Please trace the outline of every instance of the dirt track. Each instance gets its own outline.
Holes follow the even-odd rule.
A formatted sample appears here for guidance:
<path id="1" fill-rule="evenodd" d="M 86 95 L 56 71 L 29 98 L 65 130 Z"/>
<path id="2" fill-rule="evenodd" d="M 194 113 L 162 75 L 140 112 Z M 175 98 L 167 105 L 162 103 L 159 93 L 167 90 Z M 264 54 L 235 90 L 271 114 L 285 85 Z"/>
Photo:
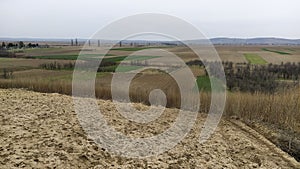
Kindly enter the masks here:
<path id="1" fill-rule="evenodd" d="M 72 106 L 72 98 L 68 96 L 56 94 L 45 94 L 20 90 L 8 90 L 0 89 L 0 163 L 0 168 L 68 168 L 183 168 L 296 168 L 300 168 L 300 165 L 291 157 L 277 148 L 263 137 L 250 128 L 238 121 L 233 120 L 229 121 L 222 120 L 217 130 L 214 134 L 206 143 L 202 144 L 198 142 L 199 135 L 205 118 L 205 114 L 199 114 L 198 118 L 194 127 L 184 140 L 174 148 L 158 156 L 141 160 L 139 159 L 128 159 L 112 155 L 103 148 L 99 147 L 87 138 L 79 124 Z M 175 109 L 169 109 L 156 121 L 146 125 L 130 123 L 129 121 L 123 118 L 116 112 L 112 103 L 108 101 L 98 101 L 110 125 L 114 126 L 117 130 L 133 137 L 147 137 L 165 131 L 176 117 L 177 114 Z M 140 109 L 147 109 L 147 107 L 140 104 L 135 105 Z"/>

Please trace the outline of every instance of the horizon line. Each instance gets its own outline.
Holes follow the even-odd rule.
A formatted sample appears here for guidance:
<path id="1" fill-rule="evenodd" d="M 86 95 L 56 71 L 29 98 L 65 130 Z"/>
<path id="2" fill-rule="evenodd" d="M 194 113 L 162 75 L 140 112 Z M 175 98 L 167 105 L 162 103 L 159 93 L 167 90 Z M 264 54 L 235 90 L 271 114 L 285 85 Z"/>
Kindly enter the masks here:
<path id="1" fill-rule="evenodd" d="M 33 39 L 50 40 L 68 40 L 75 39 L 82 40 L 86 40 L 90 39 L 86 37 L 69 37 L 71 38 L 65 37 L 40 37 L 22 36 L 10 36 L 4 37 L 6 36 L 1 37 L 0 35 L 0 39 Z M 269 39 L 278 39 L 295 40 L 300 40 L 300 38 L 290 38 L 286 37 L 268 36 L 263 36 L 245 37 L 239 37 L 221 36 L 215 36 L 217 37 L 213 37 L 205 38 L 210 40 L 213 39 L 223 39 L 221 38 L 228 39 L 264 39 L 262 38 Z M 146 41 L 175 41 L 173 40 L 164 40 L 146 39 L 131 39 L 131 41 L 137 41 L 141 40 Z M 192 39 L 188 40 L 184 40 L 186 41 L 195 40 L 202 40 L 200 39 Z M 107 39 L 103 39 L 101 40 L 105 40 Z M 115 40 L 110 40 L 113 41 Z M 96 40 L 95 38 L 94 40 Z M 129 39 L 128 41 L 130 41 Z"/>

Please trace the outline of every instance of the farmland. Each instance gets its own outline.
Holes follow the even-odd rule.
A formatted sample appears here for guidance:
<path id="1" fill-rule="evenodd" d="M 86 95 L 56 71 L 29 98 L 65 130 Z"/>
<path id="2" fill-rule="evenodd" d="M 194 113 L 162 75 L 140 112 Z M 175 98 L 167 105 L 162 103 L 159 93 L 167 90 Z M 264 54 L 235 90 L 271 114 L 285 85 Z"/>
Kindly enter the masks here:
<path id="1" fill-rule="evenodd" d="M 258 55 L 256 54 L 251 54 L 247 53 L 249 54 L 244 54 L 245 58 L 247 59 L 249 63 L 254 64 L 256 64 L 263 65 L 268 63 L 262 58 Z"/>
<path id="2" fill-rule="evenodd" d="M 0 169 L 182 169 L 300 169 L 300 21 L 300 0 L 282 1 L 125 1 L 112 0 L 108 1 L 75 1 L 67 0 L 58 2 L 51 0 L 38 1 L 34 0 L 18 1 L 1 0 L 0 5 L 1 20 L 0 33 Z"/>
<path id="3" fill-rule="evenodd" d="M 77 60 L 78 56 L 79 55 L 46 55 L 44 56 L 27 56 L 27 58 L 38 59 L 44 59 L 59 60 Z M 87 55 L 82 55 L 82 57 L 88 58 L 99 57 L 104 56 L 104 54 L 100 55 L 102 54 L 89 54 Z M 110 55 L 105 55 L 108 56 L 112 56 Z"/>
<path id="4" fill-rule="evenodd" d="M 283 51 L 273 50 L 268 49 L 266 48 L 262 48 L 262 50 L 270 52 L 272 52 L 283 55 L 290 55 L 291 53 Z M 289 51 L 294 51 L 292 50 L 291 50 Z"/>
<path id="5" fill-rule="evenodd" d="M 73 102 L 72 97 L 64 95 L 40 93 L 16 89 L 0 90 L 0 95 L 3 100 L 0 104 L 1 109 L 0 116 L 6 119 L 0 121 L 2 137 L 3 141 L 0 142 L 0 146 L 3 147 L 1 162 L 2 168 L 12 168 L 16 166 L 32 168 L 35 167 L 79 168 L 108 168 L 115 166 L 122 168 L 146 168 L 151 165 L 155 165 L 159 168 L 165 168 L 177 166 L 182 168 L 188 166 L 193 165 L 200 168 L 216 168 L 228 167 L 237 168 L 242 165 L 252 166 L 256 167 L 263 166 L 267 168 L 281 167 L 284 168 L 299 168 L 297 162 L 277 148 L 260 134 L 246 125 L 236 120 L 228 120 L 222 119 L 214 135 L 204 144 L 198 142 L 199 133 L 207 115 L 203 113 L 199 114 L 195 124 L 189 134 L 180 143 L 170 150 L 159 155 L 147 159 L 133 158 L 124 158 L 114 155 L 110 155 L 108 151 L 104 148 L 98 147 L 91 139 L 86 136 L 84 131 L 80 125 L 73 107 L 68 104 Z M 145 125 L 137 123 L 133 123 L 121 116 L 116 109 L 113 102 L 106 100 L 97 100 L 102 113 L 110 125 L 114 127 L 118 132 L 128 135 L 133 138 L 142 137 L 150 137 L 162 132 L 168 128 L 176 118 L 179 110 L 167 108 L 160 118 L 155 122 Z M 150 108 L 142 104 L 134 104 L 142 110 Z M 191 153 L 188 159 L 186 157 L 186 152 Z M 14 144 L 6 144 L 10 142 Z"/>
<path id="6" fill-rule="evenodd" d="M 269 130 L 276 133 L 276 138 L 272 142 L 296 158 L 300 158 L 298 146 L 299 136 L 292 134 L 277 134 L 279 133 L 300 133 L 300 111 L 299 79 L 297 74 L 293 74 L 298 68 L 298 64 L 300 61 L 300 48 L 298 47 L 234 46 L 224 46 L 220 45 L 215 47 L 223 63 L 227 80 L 227 86 L 228 94 L 224 114 L 224 118 L 232 118 L 239 119 L 248 125 L 259 131 L 272 141 L 273 136 L 271 136 Z M 178 85 L 174 79 L 166 72 L 172 72 L 176 67 L 176 63 L 172 61 L 171 56 L 165 57 L 156 54 L 162 50 L 176 54 L 183 63 L 191 63 L 189 67 L 196 80 L 195 85 L 201 93 L 201 113 L 207 113 L 209 109 L 210 103 L 211 80 L 218 82 L 218 77 L 213 77 L 210 79 L 207 75 L 206 68 L 197 60 L 199 59 L 190 49 L 179 46 L 160 47 L 134 47 L 114 48 L 106 54 L 103 53 L 104 49 L 90 49 L 84 52 L 83 58 L 93 61 L 98 58 L 102 58 L 102 62 L 97 70 L 95 82 L 95 93 L 97 98 L 107 100 L 111 100 L 111 84 L 112 78 L 116 72 L 120 72 L 135 75 L 130 84 L 129 93 L 131 101 L 144 104 L 149 106 L 149 93 L 154 89 L 160 88 L 167 96 L 167 108 L 179 108 L 181 103 Z M 19 88 L 26 89 L 38 92 L 51 93 L 58 93 L 68 95 L 72 95 L 72 87 L 73 71 L 76 59 L 81 50 L 81 46 L 62 46 L 57 47 L 18 50 L 14 51 L 17 57 L 13 58 L 5 57 L 0 58 L 0 70 L 1 74 L 0 83 L 0 88 Z M 161 60 L 171 65 L 174 64 L 175 68 L 162 65 Z M 4 78 L 4 70 L 13 74 Z M 289 54 L 285 54 L 273 51 L 288 51 Z M 145 54 L 141 53 L 144 50 L 153 50 Z M 149 67 L 148 69 L 141 71 L 144 67 Z M 294 147 L 289 147 L 290 142 Z M 286 138 L 292 139 L 292 141 L 286 140 Z M 261 50 L 264 48 L 269 50 Z"/>
<path id="7" fill-rule="evenodd" d="M 116 48 L 110 49 L 114 51 L 114 50 L 121 51 L 137 51 L 147 49 L 164 48 L 162 47 L 128 47 L 130 48 L 122 47 L 118 47 L 120 48 Z"/>

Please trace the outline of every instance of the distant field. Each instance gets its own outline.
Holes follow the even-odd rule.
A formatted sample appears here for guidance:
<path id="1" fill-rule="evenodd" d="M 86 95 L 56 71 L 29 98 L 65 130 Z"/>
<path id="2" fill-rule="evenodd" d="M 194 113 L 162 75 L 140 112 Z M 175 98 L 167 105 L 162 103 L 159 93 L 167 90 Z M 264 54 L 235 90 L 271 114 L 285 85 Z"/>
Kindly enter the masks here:
<path id="1" fill-rule="evenodd" d="M 223 51 L 224 50 L 218 52 L 220 57 L 222 61 L 228 62 L 239 63 L 247 63 L 247 59 L 244 57 L 243 53 L 230 51 L 231 50 L 225 50 Z"/>
<path id="2" fill-rule="evenodd" d="M 112 65 L 114 66 L 109 66 L 101 67 L 101 71 L 104 72 L 126 72 L 139 69 L 143 67 L 142 66 L 138 66 L 126 65 Z"/>
<path id="3" fill-rule="evenodd" d="M 66 81 L 71 82 L 73 74 L 73 71 L 67 70 L 52 70 L 36 69 L 32 69 L 30 70 L 18 71 L 14 73 L 14 79 L 12 79 L 12 81 L 17 80 L 22 80 L 26 81 L 35 80 L 39 80 L 47 82 L 51 82 L 58 83 L 61 81 Z M 97 72 L 97 77 L 102 77 L 106 75 L 107 75 L 111 74 L 107 72 Z"/>
<path id="4" fill-rule="evenodd" d="M 222 88 L 222 86 L 218 84 L 221 84 L 220 80 L 217 80 L 219 79 L 213 77 L 210 79 L 208 76 L 198 76 L 196 82 L 197 82 L 197 86 L 199 91 L 211 91 L 212 87 L 211 89 L 211 81 L 212 79 L 212 82 L 215 84 L 216 88 L 214 89 L 218 90 L 221 90 Z"/>
<path id="5" fill-rule="evenodd" d="M 139 69 L 143 67 L 141 66 L 129 66 L 125 65 L 127 66 L 123 65 L 119 65 L 115 70 L 117 72 L 126 72 Z"/>
<path id="6" fill-rule="evenodd" d="M 263 58 L 256 54 L 252 54 L 248 53 L 243 55 L 245 56 L 245 57 L 249 63 L 254 64 L 258 64 L 263 65 L 269 63 L 263 59 Z"/>
<path id="7" fill-rule="evenodd" d="M 294 46 L 229 46 L 221 45 L 215 47 L 222 61 L 226 61 L 236 63 L 244 63 L 248 62 L 254 64 L 264 64 L 269 63 L 278 64 L 290 62 L 294 62 L 296 63 L 300 62 L 300 47 Z M 46 48 L 24 49 L 15 49 L 17 58 L 0 58 L 0 73 L 5 68 L 11 69 L 15 71 L 33 69 L 39 68 L 39 65 L 43 64 L 56 62 L 62 64 L 70 63 L 75 61 L 82 48 L 79 46 L 63 46 L 59 47 L 55 46 L 55 47 Z M 160 48 L 158 47 L 148 46 L 150 47 L 130 47 L 114 48 L 106 55 L 107 57 L 103 58 L 102 62 L 107 62 L 118 63 L 124 60 L 130 63 L 132 60 L 141 61 L 149 59 L 154 59 L 152 61 L 158 64 L 159 62 L 155 62 L 155 58 L 159 58 L 159 55 L 153 54 L 149 54 L 149 56 L 143 56 L 137 53 L 133 56 L 129 56 L 132 52 L 145 49 Z M 185 62 L 192 60 L 198 59 L 198 56 L 193 53 L 188 47 L 162 47 L 163 48 L 172 53 L 180 57 Z M 87 57 L 95 58 L 105 51 L 105 47 L 102 49 L 89 49 L 85 51 Z M 202 74 L 201 72 L 194 68 L 193 67 L 193 72 L 198 76 Z M 113 66 L 105 68 L 111 70 L 117 66 L 109 65 L 106 66 Z M 205 50 L 200 51 L 205 55 Z M 132 70 L 134 68 L 125 68 L 127 69 Z M 168 62 L 168 57 L 165 62 Z"/>
<path id="8" fill-rule="evenodd" d="M 54 55 L 78 55 L 80 53 L 81 49 L 80 47 L 52 47 L 48 48 L 32 48 L 34 49 L 28 48 L 23 50 L 19 50 L 19 52 L 22 56 L 22 54 L 25 56 L 31 56 Z"/>
<path id="9" fill-rule="evenodd" d="M 115 57 L 105 58 L 100 62 L 103 63 L 105 65 L 105 63 L 110 63 L 115 65 L 101 66 L 98 70 L 99 70 L 103 72 L 126 72 L 142 68 L 142 66 L 136 65 L 132 64 L 134 65 L 128 64 L 130 65 L 117 65 L 122 61 L 140 61 L 157 58 L 161 56 L 158 56 L 123 56 L 119 56 Z"/>
<path id="10" fill-rule="evenodd" d="M 79 55 L 44 55 L 46 56 L 40 55 L 42 56 L 28 56 L 24 58 L 40 59 L 48 59 L 63 60 L 77 60 L 78 56 Z M 103 54 L 87 54 L 80 56 L 82 57 L 89 58 L 89 57 L 91 58 L 99 56 L 103 56 L 105 55 Z M 106 54 L 105 56 L 115 56 L 111 54 L 110 54 Z"/>
<path id="11" fill-rule="evenodd" d="M 32 80 L 42 80 L 50 82 L 54 81 L 52 82 L 63 80 L 72 80 L 73 72 L 73 71 L 60 70 L 58 71 L 50 70 L 36 69 L 32 69 L 30 70 L 18 71 L 14 73 L 14 79 L 12 80 L 28 80 L 29 82 L 30 78 Z"/>
<path id="12" fill-rule="evenodd" d="M 0 58 L 0 72 L 5 68 L 10 69 L 15 71 L 22 70 L 34 69 L 39 68 L 40 63 L 41 64 L 48 63 L 58 62 L 61 64 L 72 63 L 75 61 L 71 60 L 62 60 L 38 59 L 34 59 L 16 58 Z"/>
<path id="13" fill-rule="evenodd" d="M 124 48 L 120 47 L 122 48 L 113 48 L 109 50 L 113 50 L 128 51 L 137 51 L 146 49 L 159 48 L 166 48 L 164 47 L 134 47 Z"/>
<path id="14" fill-rule="evenodd" d="M 128 51 L 137 51 L 141 50 L 148 49 L 148 47 L 145 47 L 141 48 L 114 48 L 110 50 L 115 50 Z"/>
<path id="15" fill-rule="evenodd" d="M 222 61 L 229 61 L 235 63 L 244 63 L 248 61 L 245 57 L 243 53 L 253 53 L 257 54 L 269 63 L 275 63 L 277 64 L 283 62 L 300 62 L 300 48 L 296 46 L 287 47 L 285 46 L 228 46 L 222 45 L 220 46 L 216 45 L 215 47 Z M 41 48 L 31 49 L 17 49 L 12 51 L 16 52 L 17 57 L 26 58 L 38 59 L 59 60 L 76 60 L 78 55 L 83 47 L 77 46 L 62 46 L 60 47 Z M 198 58 L 189 48 L 185 47 L 162 47 L 151 46 L 147 47 L 119 47 L 111 49 L 109 53 L 105 56 L 116 57 L 121 57 L 130 55 L 133 52 L 148 49 L 162 48 L 168 51 L 173 53 L 178 56 L 184 61 L 194 60 Z M 86 53 L 90 57 L 104 55 L 100 53 L 106 50 L 105 46 L 103 49 L 87 49 Z M 205 50 L 201 50 L 201 54 L 205 55 Z M 143 57 L 139 60 L 145 60 Z M 282 58 L 279 56 L 285 56 Z"/>
<path id="16" fill-rule="evenodd" d="M 156 58 L 161 57 L 159 56 L 129 56 L 127 59 L 127 56 L 117 56 L 115 57 L 103 58 L 103 60 L 101 61 L 108 62 L 119 62 L 125 59 L 126 60 L 144 60 Z M 44 56 L 31 56 L 26 58 L 33 59 L 46 59 L 63 60 L 77 60 L 78 56 L 79 55 L 48 55 Z M 105 55 L 103 54 L 86 54 L 81 56 L 83 58 L 94 58 L 98 56 L 103 56 Z M 105 56 L 115 56 L 111 54 L 110 54 L 106 54 Z"/>
<path id="17" fill-rule="evenodd" d="M 291 55 L 291 53 L 277 50 L 273 50 L 265 48 L 263 48 L 261 49 L 265 51 L 277 53 L 283 55 Z M 289 50 L 291 50 L 290 48 Z"/>
<path id="18" fill-rule="evenodd" d="M 159 56 L 117 56 L 115 57 L 105 58 L 101 61 L 106 62 L 120 62 L 124 60 L 134 60 L 138 61 L 150 59 L 157 58 L 161 57 Z"/>
<path id="19" fill-rule="evenodd" d="M 135 60 L 139 61 L 144 60 L 158 58 L 162 56 L 130 56 L 125 59 L 126 60 Z"/>

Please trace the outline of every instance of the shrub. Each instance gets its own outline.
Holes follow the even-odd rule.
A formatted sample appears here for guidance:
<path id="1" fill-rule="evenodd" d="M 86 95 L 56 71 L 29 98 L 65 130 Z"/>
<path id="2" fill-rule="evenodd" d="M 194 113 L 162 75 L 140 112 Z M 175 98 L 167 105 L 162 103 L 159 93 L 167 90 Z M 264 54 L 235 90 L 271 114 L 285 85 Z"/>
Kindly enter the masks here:
<path id="1" fill-rule="evenodd" d="M 3 68 L 3 73 L 2 77 L 5 79 L 9 79 L 13 78 L 13 71 L 12 70 L 4 69 Z"/>

